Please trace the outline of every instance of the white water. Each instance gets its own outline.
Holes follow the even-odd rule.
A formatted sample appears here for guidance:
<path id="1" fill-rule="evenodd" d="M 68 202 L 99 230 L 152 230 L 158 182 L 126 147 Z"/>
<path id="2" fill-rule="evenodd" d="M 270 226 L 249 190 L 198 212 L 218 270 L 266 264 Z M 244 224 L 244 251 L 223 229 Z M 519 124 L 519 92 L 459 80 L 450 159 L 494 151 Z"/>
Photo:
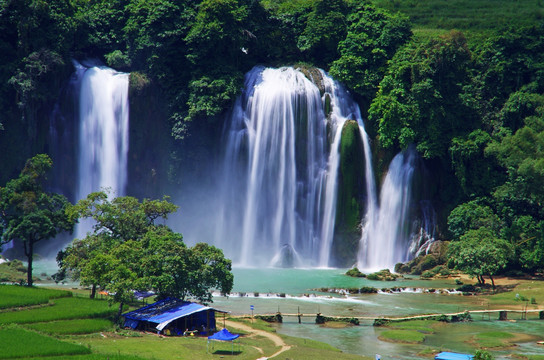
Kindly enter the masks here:
<path id="1" fill-rule="evenodd" d="M 364 225 L 360 243 L 358 258 L 358 267 L 370 271 L 374 271 L 387 268 L 392 270 L 396 263 L 407 261 L 410 254 L 409 249 L 411 227 L 409 223 L 409 215 L 411 195 L 412 179 L 416 154 L 414 150 L 410 149 L 405 152 L 397 154 L 389 166 L 388 172 L 381 189 L 379 206 L 369 200 L 367 213 L 364 220 Z"/>
<path id="2" fill-rule="evenodd" d="M 340 86 L 325 74 L 321 73 L 324 92 L 322 96 L 317 86 L 300 72 L 292 68 L 276 69 L 257 67 L 246 75 L 245 89 L 235 106 L 225 132 L 226 143 L 221 180 L 222 187 L 219 198 L 219 216 L 216 228 L 216 242 L 239 266 L 261 266 L 274 265 L 297 266 L 328 266 L 334 228 L 336 202 L 340 136 L 342 126 L 347 119 L 360 120 L 359 109 Z M 331 101 L 331 113 L 327 115 L 324 110 L 327 96 Z M 281 260 L 281 253 L 287 254 L 291 264 Z"/>
<path id="3" fill-rule="evenodd" d="M 76 71 L 82 73 L 80 91 L 79 130 L 78 169 L 78 180 L 76 194 L 76 200 L 84 198 L 91 192 L 107 189 L 111 190 L 112 196 L 124 196 L 127 179 L 127 157 L 129 142 L 128 136 L 129 120 L 128 90 L 129 74 L 116 72 L 112 69 L 101 67 L 91 67 L 87 69 L 76 63 Z M 75 236 L 78 238 L 84 237 L 89 227 L 83 223 L 78 225 Z"/>

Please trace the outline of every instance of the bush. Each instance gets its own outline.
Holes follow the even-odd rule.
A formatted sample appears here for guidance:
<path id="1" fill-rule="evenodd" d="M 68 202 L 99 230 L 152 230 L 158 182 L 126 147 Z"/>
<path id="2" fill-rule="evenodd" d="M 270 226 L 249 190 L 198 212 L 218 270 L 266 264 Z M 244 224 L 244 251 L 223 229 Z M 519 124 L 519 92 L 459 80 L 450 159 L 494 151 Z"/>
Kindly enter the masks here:
<path id="1" fill-rule="evenodd" d="M 474 360 L 492 360 L 495 358 L 487 351 L 481 350 L 477 350 L 473 359 Z"/>
<path id="2" fill-rule="evenodd" d="M 365 294 L 373 293 L 377 293 L 378 291 L 378 289 L 376 288 L 366 286 L 359 289 L 359 293 L 367 293 Z"/>
<path id="3" fill-rule="evenodd" d="M 389 322 L 389 320 L 378 318 L 379 319 L 375 319 L 373 323 L 373 326 L 379 327 L 382 326 L 386 326 Z"/>
<path id="4" fill-rule="evenodd" d="M 465 293 L 472 293 L 480 291 L 473 285 L 469 284 L 465 284 L 457 288 L 457 292 L 458 291 Z"/>
<path id="5" fill-rule="evenodd" d="M 360 270 L 356 267 L 354 267 L 346 272 L 345 275 L 353 277 L 365 277 L 365 274 L 359 271 Z"/>
<path id="6" fill-rule="evenodd" d="M 469 312 L 464 312 L 463 314 L 457 315 L 453 315 L 451 318 L 451 322 L 467 322 L 472 321 L 472 319 Z"/>

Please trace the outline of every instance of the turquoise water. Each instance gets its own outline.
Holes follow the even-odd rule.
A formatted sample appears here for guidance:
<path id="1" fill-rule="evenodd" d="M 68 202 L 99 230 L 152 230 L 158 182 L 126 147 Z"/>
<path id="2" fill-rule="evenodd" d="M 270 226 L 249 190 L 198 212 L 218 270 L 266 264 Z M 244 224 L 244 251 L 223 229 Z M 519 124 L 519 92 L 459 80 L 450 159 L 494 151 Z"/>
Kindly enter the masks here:
<path id="1" fill-rule="evenodd" d="M 247 268 L 233 268 L 234 278 L 234 292 L 254 292 L 285 293 L 296 295 L 315 292 L 313 289 L 326 287 L 331 288 L 342 288 L 370 286 L 380 289 L 382 288 L 403 287 L 430 287 L 430 281 L 426 280 L 420 280 L 419 277 L 407 276 L 396 281 L 374 281 L 363 278 L 355 278 L 344 275 L 348 269 L 300 269 L 266 268 L 255 269 Z M 456 288 L 454 281 L 450 279 L 448 280 L 439 280 L 431 282 L 434 288 Z"/>
<path id="2" fill-rule="evenodd" d="M 280 312 L 284 314 L 301 312 L 305 314 L 300 325 L 296 317 L 284 316 L 284 323 L 275 325 L 278 333 L 321 341 L 332 345 L 343 351 L 373 357 L 379 353 L 383 359 L 421 359 L 420 352 L 424 350 L 448 351 L 474 353 L 474 348 L 468 343 L 475 334 L 485 331 L 500 331 L 532 335 L 536 337 L 524 340 L 511 349 L 492 352 L 496 359 L 508 359 L 512 353 L 523 354 L 544 354 L 544 348 L 536 343 L 536 339 L 544 339 L 544 321 L 534 320 L 517 320 L 516 315 L 508 315 L 513 321 L 500 322 L 488 320 L 482 316 L 474 316 L 472 323 L 460 323 L 438 326 L 433 335 L 428 335 L 422 344 L 407 344 L 391 343 L 379 340 L 379 334 L 386 329 L 372 326 L 373 320 L 364 320 L 360 326 L 351 326 L 339 329 L 322 327 L 315 324 L 315 315 L 319 312 L 325 315 L 364 317 L 397 316 L 415 314 L 444 313 L 483 309 L 487 306 L 480 298 L 469 296 L 411 292 L 347 295 L 319 292 L 316 288 L 341 288 L 371 286 L 379 289 L 397 287 L 416 289 L 432 287 L 437 288 L 452 289 L 457 287 L 452 279 L 431 281 L 410 277 L 391 282 L 370 281 L 363 278 L 352 278 L 344 275 L 346 269 L 234 269 L 235 282 L 233 291 L 237 294 L 227 297 L 215 297 L 213 306 L 226 310 L 236 315 L 251 314 L 250 306 L 253 305 L 253 314 L 260 314 Z M 285 293 L 285 297 L 277 296 Z"/>

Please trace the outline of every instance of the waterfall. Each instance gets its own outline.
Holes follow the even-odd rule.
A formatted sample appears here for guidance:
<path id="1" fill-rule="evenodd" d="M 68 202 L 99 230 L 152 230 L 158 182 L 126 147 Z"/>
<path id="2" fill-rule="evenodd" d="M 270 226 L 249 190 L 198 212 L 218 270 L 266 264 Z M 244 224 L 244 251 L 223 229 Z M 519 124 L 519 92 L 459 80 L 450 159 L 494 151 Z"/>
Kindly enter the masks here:
<path id="1" fill-rule="evenodd" d="M 320 70 L 311 81 L 302 72 L 290 67 L 276 69 L 256 67 L 246 75 L 244 91 L 234 106 L 224 132 L 225 146 L 222 170 L 215 243 L 224 249 L 236 264 L 243 266 L 268 265 L 303 266 L 328 266 L 330 249 L 334 230 L 339 159 L 339 147 L 342 125 L 348 118 L 360 120 L 359 109 L 342 87 Z"/>
<path id="2" fill-rule="evenodd" d="M 410 254 L 407 250 L 410 246 L 410 234 L 412 228 L 409 222 L 412 179 L 417 153 L 411 148 L 395 156 L 391 163 L 387 174 L 381 189 L 379 205 L 369 200 L 367 208 L 367 213 L 363 222 L 363 230 L 360 243 L 358 259 L 358 266 L 363 269 L 374 271 L 386 268 L 393 269 L 396 263 L 407 261 Z"/>
<path id="3" fill-rule="evenodd" d="M 76 193 L 76 200 L 85 198 L 89 193 L 103 189 L 110 189 L 113 196 L 124 196 L 127 179 L 127 157 L 129 141 L 128 137 L 129 117 L 128 92 L 129 74 L 117 72 L 112 69 L 104 67 L 93 67 L 85 68 L 76 63 L 76 73 L 81 73 L 79 104 L 78 167 L 78 179 Z M 84 236 L 89 227 L 81 223 L 76 230 L 76 237 L 80 238 Z"/>

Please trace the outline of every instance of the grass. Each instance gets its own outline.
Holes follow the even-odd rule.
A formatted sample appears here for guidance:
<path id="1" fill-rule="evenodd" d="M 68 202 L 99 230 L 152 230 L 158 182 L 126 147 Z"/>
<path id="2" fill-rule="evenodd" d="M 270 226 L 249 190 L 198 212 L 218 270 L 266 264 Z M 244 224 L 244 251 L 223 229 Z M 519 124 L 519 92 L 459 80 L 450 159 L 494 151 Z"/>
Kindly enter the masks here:
<path id="1" fill-rule="evenodd" d="M 69 297 L 65 298 L 54 299 L 50 301 L 51 306 L 46 306 L 23 311 L 13 311 L 0 313 L 0 324 L 16 323 L 20 324 L 27 323 L 33 323 L 49 321 L 85 318 L 108 317 L 116 313 L 117 309 L 115 307 L 111 307 L 107 301 L 90 299 Z"/>
<path id="2" fill-rule="evenodd" d="M 423 342 L 425 338 L 425 334 L 418 331 L 412 330 L 386 330 L 381 333 L 379 337 L 380 340 L 390 341 L 394 342 L 411 343 L 419 343 Z"/>
<path id="3" fill-rule="evenodd" d="M 488 299 L 490 305 L 499 306 L 512 306 L 520 308 L 526 304 L 524 302 L 517 300 L 516 295 L 517 293 L 521 297 L 528 299 L 534 298 L 536 303 L 532 305 L 529 301 L 527 305 L 528 309 L 534 308 L 538 308 L 539 304 L 544 303 L 544 281 L 529 280 L 531 281 L 520 281 L 518 285 L 511 292 L 505 292 L 485 297 Z"/>
<path id="4" fill-rule="evenodd" d="M 388 327 L 400 330 L 413 330 L 428 334 L 434 333 L 432 326 L 438 323 L 438 321 L 432 320 L 409 320 L 411 321 L 392 322 L 387 325 Z"/>
<path id="5" fill-rule="evenodd" d="M 32 287 L 26 287 L 15 285 L 0 285 L 0 309 L 43 304 L 47 304 L 51 298 L 71 297 L 72 293 L 68 291 L 38 288 Z"/>
<path id="6" fill-rule="evenodd" d="M 130 356 L 115 354 L 88 354 L 86 355 L 77 355 L 55 356 L 48 356 L 46 360 L 102 360 L 106 359 L 111 360 L 146 360 L 142 358 L 135 356 Z M 43 360 L 43 357 L 31 357 L 29 358 L 20 358 L 20 360 L 39 360 L 37 359 Z"/>
<path id="7" fill-rule="evenodd" d="M 495 348 L 504 347 L 509 345 L 506 340 L 514 337 L 514 335 L 504 332 L 495 331 L 491 332 L 486 332 L 480 333 L 475 336 L 475 340 L 478 345 L 482 348 Z"/>
<path id="8" fill-rule="evenodd" d="M 111 331 L 113 327 L 113 323 L 111 321 L 104 319 L 76 319 L 74 320 L 64 320 L 38 323 L 25 325 L 25 327 L 39 332 L 54 335 L 66 335 L 89 334 L 105 331 Z"/>
<path id="9" fill-rule="evenodd" d="M 286 341 L 286 342 L 292 346 L 291 349 L 281 354 L 277 359 L 291 359 L 304 360 L 327 359 L 343 360 L 362 359 L 359 355 L 344 353 L 333 347 L 327 344 L 308 339 L 290 337 L 286 336 L 282 336 Z M 363 359 L 372 359 L 369 357 L 365 357 Z"/>
<path id="10" fill-rule="evenodd" d="M 228 320 L 238 322 L 250 326 L 255 329 L 262 330 L 270 332 L 276 332 L 275 328 L 272 327 L 271 324 L 265 321 L 260 319 L 256 319 L 252 320 L 247 318 L 228 318 Z M 241 330 L 237 330 L 237 333 L 243 334 L 245 333 Z"/>
<path id="11" fill-rule="evenodd" d="M 452 29 L 478 31 L 495 30 L 508 26 L 521 26 L 534 24 L 544 19 L 544 0 L 495 0 L 491 1 L 487 0 L 374 0 L 373 2 L 376 6 L 384 8 L 390 11 L 403 13 L 408 16 L 416 29 Z"/>
<path id="12" fill-rule="evenodd" d="M 105 354 L 114 353 L 127 356 L 139 356 L 145 359 L 189 359 L 194 360 L 218 358 L 224 354 L 206 354 L 207 339 L 200 337 L 162 337 L 152 334 L 144 334 L 140 337 L 122 337 L 112 333 L 106 333 L 104 337 L 97 335 L 79 337 L 77 341 L 91 348 L 94 353 Z M 241 339 L 241 353 L 235 357 L 240 360 L 251 359 L 255 359 L 263 356 L 252 346 L 257 345 L 262 348 L 263 342 L 255 338 Z M 230 350 L 230 344 L 216 345 L 216 350 Z"/>
<path id="13" fill-rule="evenodd" d="M 0 351 L 0 359 L 22 358 L 26 357 L 39 356 L 68 355 L 81 354 L 87 354 L 91 352 L 88 348 L 83 346 L 58 340 L 50 337 L 26 330 L 15 327 L 9 327 L 5 328 L 0 328 L 0 344 L 2 344 L 2 351 Z"/>

